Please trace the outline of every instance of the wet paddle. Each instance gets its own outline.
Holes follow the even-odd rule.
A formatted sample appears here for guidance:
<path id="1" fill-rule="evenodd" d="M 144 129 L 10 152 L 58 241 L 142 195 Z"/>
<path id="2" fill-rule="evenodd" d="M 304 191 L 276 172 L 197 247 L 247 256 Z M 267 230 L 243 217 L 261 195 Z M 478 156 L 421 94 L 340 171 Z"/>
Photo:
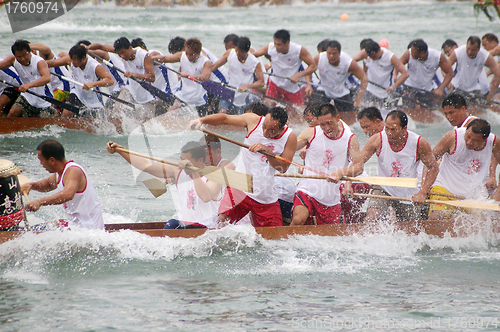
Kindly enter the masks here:
<path id="1" fill-rule="evenodd" d="M 437 204 L 442 204 L 460 208 L 475 209 L 479 209 L 495 211 L 500 211 L 500 205 L 496 203 L 486 203 L 480 202 L 466 201 L 462 200 L 458 201 L 433 200 L 428 199 L 427 198 L 426 203 Z M 354 196 L 373 198 L 386 199 L 392 200 L 407 201 L 412 201 L 412 198 L 401 197 L 397 197 L 381 195 L 364 194 L 358 193 L 353 193 Z"/>
<path id="2" fill-rule="evenodd" d="M 72 112 L 72 113 L 79 114 L 79 108 L 67 103 L 63 102 L 51 97 L 38 94 L 29 90 L 25 92 L 33 95 L 57 106 Z M 0 79 L 0 82 L 13 87 L 16 89 L 20 87 L 13 84 L 2 79 Z"/>
<path id="3" fill-rule="evenodd" d="M 135 105 L 122 99 L 116 97 L 101 91 L 100 90 L 96 88 L 92 88 L 91 91 L 105 96 L 116 101 L 124 104 L 134 109 L 135 109 Z M 56 73 L 51 73 L 51 74 L 69 82 L 82 87 L 85 85 L 82 83 L 67 77 Z"/>
<path id="4" fill-rule="evenodd" d="M 190 167 L 188 166 L 189 169 L 197 172 L 203 175 L 208 179 L 214 182 L 247 192 L 252 193 L 253 191 L 253 180 L 252 175 L 238 172 L 229 169 L 212 166 L 207 166 L 203 168 Z M 127 153 L 144 158 L 171 165 L 176 166 L 178 163 L 154 157 L 122 148 L 117 147 L 115 150 Z"/>
<path id="5" fill-rule="evenodd" d="M 135 77 L 131 76 L 130 78 L 139 84 L 146 90 L 155 96 L 161 99 L 167 103 L 174 104 L 175 98 L 173 95 L 159 89 L 147 82 L 141 80 Z M 124 74 L 125 72 L 110 62 L 95 54 L 90 51 L 87 51 L 90 55 L 101 61 L 109 67 L 112 68 L 121 73 Z"/>
<path id="6" fill-rule="evenodd" d="M 353 181 L 365 183 L 372 185 L 379 185 L 399 187 L 404 187 L 417 188 L 417 178 L 410 178 L 388 177 L 350 177 L 344 176 L 340 180 Z M 315 179 L 319 179 L 326 180 L 328 177 L 320 175 L 316 176 L 314 175 L 292 174 L 278 173 L 274 176 L 284 177 L 301 178 Z"/>
<path id="7" fill-rule="evenodd" d="M 377 180 L 369 184 L 373 184 L 389 186 L 395 186 L 415 188 L 417 187 L 417 178 L 392 178 L 374 177 L 372 178 Z M 280 156 L 270 153 L 263 151 L 259 151 L 260 153 L 269 157 L 277 159 L 308 170 L 321 175 L 325 178 L 329 178 L 334 179 L 331 175 L 323 172 L 295 162 L 286 159 Z M 225 140 L 232 143 L 248 149 L 249 147 L 248 145 L 208 130 L 206 129 L 199 129 L 207 134 L 209 134 Z M 359 181 L 360 182 L 359 178 L 352 177 L 348 177 L 344 176 L 341 180 Z"/>

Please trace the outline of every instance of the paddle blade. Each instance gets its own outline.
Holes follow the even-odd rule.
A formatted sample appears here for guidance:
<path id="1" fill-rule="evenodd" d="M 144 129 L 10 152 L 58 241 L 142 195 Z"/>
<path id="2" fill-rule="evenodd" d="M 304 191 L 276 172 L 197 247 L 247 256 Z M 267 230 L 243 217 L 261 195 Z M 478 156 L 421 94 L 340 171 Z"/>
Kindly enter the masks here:
<path id="1" fill-rule="evenodd" d="M 208 166 L 201 169 L 197 169 L 198 172 L 202 174 L 208 179 L 214 182 L 228 186 L 237 189 L 250 193 L 253 193 L 253 179 L 251 174 L 247 174 L 224 168 L 220 168 L 212 166 Z"/>
<path id="2" fill-rule="evenodd" d="M 210 81 L 205 81 L 201 82 L 206 91 L 218 97 L 231 103 L 232 103 L 234 99 L 235 91 L 226 87 L 222 86 Z"/>
<path id="3" fill-rule="evenodd" d="M 137 83 L 141 85 L 144 89 L 148 91 L 155 96 L 161 99 L 167 103 L 169 104 L 173 104 L 175 100 L 175 97 L 171 94 L 169 94 L 144 81 L 136 79 L 134 79 Z"/>
<path id="4" fill-rule="evenodd" d="M 156 178 L 153 178 L 142 181 L 143 183 L 153 195 L 156 198 L 162 195 L 167 192 L 167 190 L 166 183 Z"/>
<path id="5" fill-rule="evenodd" d="M 500 211 L 500 205 L 496 203 L 492 203 L 476 202 L 460 200 L 460 201 L 435 200 L 434 200 L 427 200 L 427 202 L 435 204 L 443 204 L 451 206 L 460 208 L 473 209 L 479 209 L 495 211 Z"/>

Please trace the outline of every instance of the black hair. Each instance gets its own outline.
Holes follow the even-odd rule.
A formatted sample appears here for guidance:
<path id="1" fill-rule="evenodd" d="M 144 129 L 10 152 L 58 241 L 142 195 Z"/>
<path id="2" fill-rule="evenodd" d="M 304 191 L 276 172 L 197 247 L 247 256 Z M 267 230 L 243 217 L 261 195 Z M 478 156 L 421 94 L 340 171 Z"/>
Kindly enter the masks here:
<path id="1" fill-rule="evenodd" d="M 329 103 L 327 103 L 319 106 L 317 116 L 324 116 L 330 114 L 333 116 L 331 117 L 335 117 L 339 114 L 338 113 L 336 106 Z"/>
<path id="2" fill-rule="evenodd" d="M 370 41 L 375 42 L 373 39 L 369 38 L 367 38 L 363 39 L 360 43 L 360 49 L 365 49 L 366 47 L 366 43 Z"/>
<path id="3" fill-rule="evenodd" d="M 249 51 L 251 44 L 250 39 L 247 37 L 240 37 L 234 45 L 239 49 L 244 51 L 247 52 Z"/>
<path id="4" fill-rule="evenodd" d="M 77 45 L 82 44 L 86 46 L 90 46 L 91 44 L 92 43 L 88 40 L 80 40 L 75 44 Z"/>
<path id="5" fill-rule="evenodd" d="M 59 161 L 63 161 L 65 158 L 65 152 L 63 147 L 62 144 L 57 141 L 53 140 L 46 140 L 42 142 L 37 146 L 37 151 L 40 151 L 42 156 L 47 160 L 51 158 L 52 156 L 55 160 Z"/>
<path id="6" fill-rule="evenodd" d="M 328 42 L 327 47 L 328 48 L 334 48 L 338 49 L 339 52 L 341 52 L 341 44 L 336 40 L 332 40 Z"/>
<path id="7" fill-rule="evenodd" d="M 223 41 L 224 43 L 225 44 L 229 42 L 232 42 L 235 47 L 238 41 L 239 37 L 239 36 L 235 34 L 230 34 L 226 35 Z"/>
<path id="8" fill-rule="evenodd" d="M 359 120 L 365 117 L 369 120 L 372 121 L 374 121 L 378 119 L 382 121 L 384 120 L 380 111 L 377 107 L 375 107 L 371 106 L 373 107 L 368 107 L 363 109 L 358 113 L 357 118 Z"/>
<path id="9" fill-rule="evenodd" d="M 386 117 L 386 122 L 388 118 L 391 117 L 392 119 L 399 118 L 400 122 L 401 128 L 403 128 L 407 127 L 408 122 L 408 118 L 406 114 L 402 111 L 398 110 L 392 110 Z"/>
<path id="10" fill-rule="evenodd" d="M 323 104 L 315 102 L 312 102 L 308 104 L 304 110 L 303 115 L 304 117 L 307 113 L 311 113 L 312 116 L 318 117 L 319 107 Z"/>
<path id="11" fill-rule="evenodd" d="M 380 45 L 374 41 L 367 41 L 365 45 L 365 50 L 368 55 L 369 55 L 373 52 L 377 53 L 380 49 Z"/>
<path id="12" fill-rule="evenodd" d="M 211 148 L 212 150 L 221 149 L 221 143 L 220 139 L 216 136 L 208 134 L 207 134 L 203 136 L 199 141 L 202 146 L 206 146 L 205 145 Z"/>
<path id="13" fill-rule="evenodd" d="M 327 45 L 330 40 L 331 39 L 328 38 L 324 39 L 317 44 L 317 48 L 318 52 L 322 52 L 326 51 Z"/>
<path id="14" fill-rule="evenodd" d="M 115 41 L 113 45 L 115 51 L 118 51 L 122 49 L 129 49 L 131 46 L 130 41 L 125 37 L 121 37 Z"/>
<path id="15" fill-rule="evenodd" d="M 285 44 L 290 41 L 290 35 L 289 31 L 284 29 L 279 29 L 281 30 L 276 31 L 273 36 L 274 39 L 279 39 Z"/>
<path id="16" fill-rule="evenodd" d="M 186 39 L 180 36 L 177 36 L 173 38 L 169 41 L 168 48 L 169 53 L 174 54 L 178 52 L 181 52 L 184 48 L 184 44 L 185 46 Z"/>
<path id="17" fill-rule="evenodd" d="M 142 38 L 136 38 L 131 41 L 131 45 L 133 48 L 140 47 L 146 50 L 147 50 L 147 47 Z"/>
<path id="18" fill-rule="evenodd" d="M 416 47 L 419 53 L 420 52 L 427 52 L 428 50 L 428 46 L 426 42 L 422 39 L 415 39 L 410 43 L 410 47 Z"/>
<path id="19" fill-rule="evenodd" d="M 486 39 L 488 42 L 492 42 L 493 41 L 497 43 L 499 43 L 498 37 L 495 34 L 491 33 L 486 33 L 482 38 L 482 39 Z"/>
<path id="20" fill-rule="evenodd" d="M 463 107 L 467 107 L 467 105 L 465 97 L 460 94 L 456 92 L 453 92 L 446 96 L 442 103 L 442 107 L 448 106 L 452 106 L 457 109 L 459 109 Z"/>
<path id="21" fill-rule="evenodd" d="M 83 45 L 79 44 L 75 44 L 69 51 L 69 54 L 70 58 L 73 58 L 74 56 L 80 60 L 86 57 L 87 53 L 87 49 Z"/>
<path id="22" fill-rule="evenodd" d="M 486 139 L 489 135 L 491 131 L 491 129 L 490 125 L 486 120 L 480 119 L 475 119 L 467 125 L 467 129 L 471 128 L 471 131 L 476 134 L 482 134 L 483 139 Z"/>
<path id="23" fill-rule="evenodd" d="M 268 112 L 273 120 L 278 120 L 279 122 L 279 128 L 283 128 L 286 124 L 288 120 L 288 115 L 286 109 L 282 107 L 272 107 Z"/>
<path id="24" fill-rule="evenodd" d="M 451 39 L 447 39 L 442 45 L 441 49 L 443 49 L 447 46 L 451 48 L 455 46 L 459 46 L 458 45 L 455 41 Z"/>
<path id="25" fill-rule="evenodd" d="M 19 52 L 25 50 L 29 52 L 31 52 L 31 49 L 29 41 L 21 39 L 17 39 L 11 47 L 12 54 L 13 54 L 17 51 Z"/>
<path id="26" fill-rule="evenodd" d="M 268 112 L 269 114 L 269 108 L 263 103 L 259 101 L 257 101 L 249 104 L 245 109 L 245 111 L 246 113 L 251 112 L 256 114 L 260 116 L 265 116 Z"/>
<path id="27" fill-rule="evenodd" d="M 477 44 L 480 49 L 481 47 L 481 39 L 477 36 L 471 36 L 467 39 L 467 43 L 471 45 Z"/>
<path id="28" fill-rule="evenodd" d="M 204 161 L 206 156 L 205 152 L 205 148 L 197 142 L 193 141 L 188 141 L 181 149 L 181 153 L 190 153 L 193 159 L 196 160 L 203 158 Z"/>

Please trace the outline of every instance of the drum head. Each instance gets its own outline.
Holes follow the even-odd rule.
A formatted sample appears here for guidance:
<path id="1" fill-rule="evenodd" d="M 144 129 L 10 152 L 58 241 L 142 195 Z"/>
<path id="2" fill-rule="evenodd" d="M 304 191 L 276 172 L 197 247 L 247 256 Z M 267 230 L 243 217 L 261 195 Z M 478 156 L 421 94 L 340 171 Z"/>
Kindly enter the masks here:
<path id="1" fill-rule="evenodd" d="M 0 159 L 0 178 L 4 178 L 17 175 L 21 173 L 23 169 L 21 169 L 15 165 L 12 161 L 4 159 Z"/>

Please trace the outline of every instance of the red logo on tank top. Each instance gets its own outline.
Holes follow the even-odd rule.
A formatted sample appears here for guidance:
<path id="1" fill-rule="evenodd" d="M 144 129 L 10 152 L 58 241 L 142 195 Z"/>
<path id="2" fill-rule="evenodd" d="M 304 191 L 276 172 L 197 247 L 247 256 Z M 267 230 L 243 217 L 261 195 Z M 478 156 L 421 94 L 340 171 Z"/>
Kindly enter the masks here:
<path id="1" fill-rule="evenodd" d="M 467 173 L 470 175 L 477 173 L 481 170 L 482 164 L 480 160 L 478 159 L 472 159 L 470 162 Z"/>
<path id="2" fill-rule="evenodd" d="M 403 166 L 402 165 L 400 161 L 396 161 L 391 163 L 391 172 L 390 176 L 393 177 L 398 177 L 402 175 Z"/>
<path id="3" fill-rule="evenodd" d="M 335 157 L 335 156 L 332 150 L 329 149 L 325 151 L 324 155 L 323 162 L 322 166 L 328 169 L 333 161 Z"/>
<path id="4" fill-rule="evenodd" d="M 269 148 L 270 148 L 273 153 L 274 153 L 275 149 L 275 146 L 272 144 L 268 144 L 270 145 L 265 145 Z M 267 157 L 264 155 L 261 156 L 261 161 L 264 162 L 268 162 Z"/>
<path id="5" fill-rule="evenodd" d="M 188 191 L 187 196 L 188 194 L 187 208 L 193 210 L 195 209 L 196 203 L 196 194 L 194 189 L 192 189 Z"/>

